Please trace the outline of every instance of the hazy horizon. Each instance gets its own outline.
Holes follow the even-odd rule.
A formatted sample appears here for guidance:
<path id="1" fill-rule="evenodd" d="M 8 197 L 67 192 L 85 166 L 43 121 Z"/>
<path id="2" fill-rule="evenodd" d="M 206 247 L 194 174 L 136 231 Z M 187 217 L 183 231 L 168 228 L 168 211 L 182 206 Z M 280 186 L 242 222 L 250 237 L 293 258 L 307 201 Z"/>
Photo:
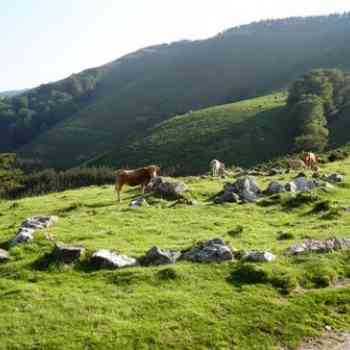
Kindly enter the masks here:
<path id="1" fill-rule="evenodd" d="M 3 68 L 2 78 L 0 82 L 0 92 L 34 87 L 41 84 L 61 79 L 85 69 L 102 65 L 129 53 L 147 46 L 173 42 L 186 39 L 191 40 L 205 39 L 230 28 L 257 21 L 298 16 L 314 16 L 348 12 L 350 8 L 350 4 L 346 5 L 343 0 L 324 0 L 321 5 L 318 0 L 302 1 L 298 0 L 291 3 L 282 0 L 277 4 L 272 0 L 261 1 L 255 0 L 247 0 L 242 4 L 234 4 L 224 0 L 204 3 L 194 0 L 180 0 L 175 3 L 166 3 L 160 0 L 154 0 L 151 7 L 146 0 L 130 0 L 127 4 L 119 1 L 103 4 L 93 1 L 76 0 L 72 2 L 68 0 L 63 0 L 58 3 L 48 3 L 44 0 L 28 0 L 25 4 L 19 0 L 5 0 L 0 17 L 0 28 L 3 33 L 10 32 L 0 43 L 0 63 Z"/>

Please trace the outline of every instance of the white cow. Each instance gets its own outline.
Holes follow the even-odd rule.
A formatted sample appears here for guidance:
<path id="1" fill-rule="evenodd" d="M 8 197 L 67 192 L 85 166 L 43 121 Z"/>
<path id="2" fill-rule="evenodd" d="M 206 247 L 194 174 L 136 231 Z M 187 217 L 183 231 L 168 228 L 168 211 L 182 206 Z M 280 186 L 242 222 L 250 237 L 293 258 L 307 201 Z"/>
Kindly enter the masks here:
<path id="1" fill-rule="evenodd" d="M 211 173 L 213 177 L 222 176 L 226 175 L 225 174 L 225 165 L 224 163 L 219 161 L 215 159 L 210 162 L 210 167 Z"/>

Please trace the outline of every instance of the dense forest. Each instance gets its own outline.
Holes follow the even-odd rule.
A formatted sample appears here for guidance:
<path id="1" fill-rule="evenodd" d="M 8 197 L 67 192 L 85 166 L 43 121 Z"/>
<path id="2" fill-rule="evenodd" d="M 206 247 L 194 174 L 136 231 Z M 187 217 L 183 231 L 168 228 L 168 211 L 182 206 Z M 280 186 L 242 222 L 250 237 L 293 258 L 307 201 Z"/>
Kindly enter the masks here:
<path id="1" fill-rule="evenodd" d="M 90 69 L 79 74 L 75 74 L 63 80 L 54 83 L 46 84 L 19 94 L 14 93 L 15 97 L 8 93 L 0 99 L 0 125 L 1 135 L 0 148 L 3 150 L 13 150 L 27 143 L 39 134 L 44 132 L 53 126 L 78 110 L 83 106 L 89 103 L 93 99 L 96 86 L 106 69 L 102 68 Z"/>
<path id="2" fill-rule="evenodd" d="M 251 98 L 285 88 L 299 76 L 313 69 L 334 67 L 346 69 L 350 67 L 350 49 L 348 42 L 350 31 L 350 14 L 264 21 L 227 30 L 210 39 L 198 41 L 184 41 L 145 48 L 121 58 L 105 66 L 76 75 L 59 82 L 39 87 L 16 97 L 1 100 L 0 125 L 2 132 L 0 151 L 17 151 L 21 159 L 42 161 L 45 167 L 68 168 L 107 154 L 108 165 L 134 165 L 120 160 L 120 150 L 132 140 L 143 138 L 150 129 L 167 119 L 190 111 Z M 301 131 L 299 136 L 305 136 Z"/>

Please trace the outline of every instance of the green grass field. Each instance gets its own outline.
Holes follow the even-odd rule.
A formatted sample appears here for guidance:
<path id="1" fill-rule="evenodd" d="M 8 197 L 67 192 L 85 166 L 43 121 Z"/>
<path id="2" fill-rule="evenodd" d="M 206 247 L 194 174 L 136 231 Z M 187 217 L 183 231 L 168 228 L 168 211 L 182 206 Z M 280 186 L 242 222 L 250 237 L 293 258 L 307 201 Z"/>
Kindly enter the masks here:
<path id="1" fill-rule="evenodd" d="M 194 206 L 178 206 L 170 208 L 171 203 L 161 200 L 153 200 L 151 206 L 134 210 L 127 208 L 128 201 L 138 193 L 134 190 L 125 191 L 122 205 L 117 205 L 112 186 L 94 187 L 13 201 L 0 201 L 0 244 L 11 238 L 25 217 L 41 214 L 56 214 L 61 218 L 54 227 L 40 232 L 34 241 L 11 248 L 12 261 L 0 265 L 0 350 L 104 349 L 277 349 L 281 346 L 295 350 L 305 337 L 319 335 L 327 324 L 339 330 L 350 328 L 350 290 L 347 282 L 350 277 L 350 253 L 342 252 L 321 255 L 313 254 L 300 257 L 288 257 L 284 254 L 287 247 L 308 237 L 325 238 L 334 235 L 338 237 L 350 237 L 350 214 L 339 208 L 350 207 L 350 160 L 322 165 L 322 171 L 340 171 L 346 175 L 346 182 L 331 192 L 315 192 L 316 200 L 294 207 L 290 206 L 291 196 L 286 194 L 278 201 L 266 201 L 261 204 L 235 204 L 213 205 L 207 200 L 221 190 L 224 180 L 218 179 L 191 177 L 183 178 L 199 203 Z M 244 264 L 236 262 L 204 264 L 181 262 L 171 266 L 91 271 L 84 260 L 72 267 L 51 266 L 47 269 L 39 268 L 38 261 L 52 249 L 53 243 L 45 239 L 46 233 L 62 242 L 84 245 L 89 254 L 98 248 L 114 249 L 129 256 L 139 256 L 156 244 L 163 248 L 184 249 L 201 240 L 221 237 L 236 249 L 266 249 L 277 255 L 276 262 L 263 264 Z M 293 174 L 286 176 L 256 178 L 263 189 L 269 181 L 291 178 Z M 330 209 L 320 213 L 313 210 L 317 202 L 330 200 Z M 281 231 L 291 234 L 288 240 L 278 240 Z"/>

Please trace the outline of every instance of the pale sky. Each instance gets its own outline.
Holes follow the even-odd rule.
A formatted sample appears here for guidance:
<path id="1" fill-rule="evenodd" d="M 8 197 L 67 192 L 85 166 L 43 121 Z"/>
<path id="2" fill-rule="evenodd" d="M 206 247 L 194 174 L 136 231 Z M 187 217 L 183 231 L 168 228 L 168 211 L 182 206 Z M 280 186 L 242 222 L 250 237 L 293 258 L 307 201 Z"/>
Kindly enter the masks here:
<path id="1" fill-rule="evenodd" d="M 0 91 L 33 87 L 40 84 L 64 78 L 79 71 L 106 63 L 142 47 L 185 39 L 200 39 L 212 36 L 223 30 L 242 24 L 265 19 L 338 13 L 350 11 L 350 0 L 345 0 L 0 0 L 0 65 L 1 69 L 0 82 Z"/>

